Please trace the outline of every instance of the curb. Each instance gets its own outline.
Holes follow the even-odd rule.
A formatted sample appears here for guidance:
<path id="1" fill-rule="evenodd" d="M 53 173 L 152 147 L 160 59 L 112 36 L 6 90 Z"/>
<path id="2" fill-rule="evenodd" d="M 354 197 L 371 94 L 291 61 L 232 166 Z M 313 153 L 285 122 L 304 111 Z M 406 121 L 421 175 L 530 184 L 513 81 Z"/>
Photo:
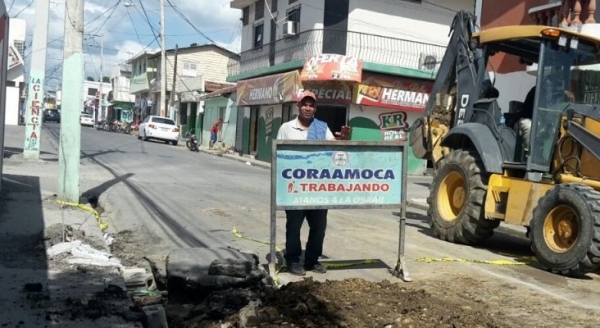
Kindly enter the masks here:
<path id="1" fill-rule="evenodd" d="M 219 157 L 230 159 L 239 162 L 244 163 L 248 163 L 252 166 L 260 167 L 266 169 L 270 169 L 271 167 L 270 163 L 254 160 L 247 158 L 235 155 L 224 153 L 217 152 L 204 149 L 200 149 L 199 151 L 203 153 Z"/>

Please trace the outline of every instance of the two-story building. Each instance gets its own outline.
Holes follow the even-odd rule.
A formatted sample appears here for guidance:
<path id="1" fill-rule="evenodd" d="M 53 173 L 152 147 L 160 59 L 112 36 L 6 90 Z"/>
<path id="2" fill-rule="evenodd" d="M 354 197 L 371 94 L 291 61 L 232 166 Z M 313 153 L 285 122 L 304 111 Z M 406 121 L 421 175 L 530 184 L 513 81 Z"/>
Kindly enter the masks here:
<path id="1" fill-rule="evenodd" d="M 281 124 L 296 116 L 295 103 L 299 90 L 309 89 L 317 95 L 318 105 L 316 117 L 327 122 L 333 132 L 340 131 L 341 126 L 347 124 L 353 128 L 352 140 L 391 141 L 408 139 L 407 129 L 417 117 L 421 116 L 430 93 L 435 75 L 446 48 L 450 26 L 457 11 L 464 10 L 474 13 L 477 1 L 471 0 L 408 1 L 307 0 L 232 0 L 229 6 L 242 10 L 242 50 L 240 63 L 231 63 L 228 80 L 237 84 L 237 104 L 245 130 L 242 134 L 241 153 L 254 155 L 257 159 L 268 161 L 271 157 L 271 145 Z M 408 172 L 414 174 L 424 172 L 427 162 L 412 157 L 410 152 Z"/>
<path id="2" fill-rule="evenodd" d="M 239 62 L 239 55 L 232 52 L 216 44 L 206 44 L 200 45 L 194 43 L 189 46 L 176 49 L 167 49 L 166 54 L 167 73 L 166 78 L 167 86 L 166 91 L 165 108 L 169 108 L 167 116 L 173 118 L 182 128 L 182 135 L 189 131 L 199 129 L 204 125 L 198 104 L 202 95 L 222 87 L 228 75 L 228 62 Z M 158 71 L 157 77 L 151 84 L 150 88 L 156 102 L 160 102 L 160 52 L 150 57 L 157 63 Z M 169 101 L 172 91 L 174 78 L 176 78 L 174 102 L 171 107 Z M 177 71 L 174 75 L 175 57 L 177 52 Z"/>
<path id="3" fill-rule="evenodd" d="M 153 99 L 150 92 L 150 81 L 155 78 L 156 72 L 155 61 L 148 58 L 156 53 L 144 51 L 126 61 L 126 64 L 131 65 L 132 76 L 130 83 L 130 92 L 134 97 L 134 121 L 139 122 L 143 120 L 147 116 L 155 113 L 153 103 Z"/>
<path id="4" fill-rule="evenodd" d="M 23 119 L 25 107 L 24 99 L 26 86 L 24 71 L 24 57 L 26 30 L 26 21 L 23 19 L 11 18 L 9 22 L 9 39 L 7 65 L 6 101 L 5 114 L 5 124 L 10 125 L 17 125 Z"/>
<path id="5" fill-rule="evenodd" d="M 143 116 L 160 114 L 160 104 L 164 101 L 163 108 L 167 108 L 165 115 L 175 119 L 182 128 L 182 135 L 192 129 L 202 127 L 201 110 L 199 97 L 205 94 L 227 86 L 226 81 L 228 74 L 228 64 L 232 62 L 239 62 L 239 55 L 232 52 L 216 44 L 208 44 L 200 45 L 194 43 L 187 47 L 166 50 L 166 99 L 160 100 L 161 89 L 160 64 L 161 52 L 150 53 L 146 52 L 130 59 L 127 63 L 132 65 L 133 77 L 131 83 L 131 91 L 135 96 L 135 107 L 146 109 Z M 177 56 L 177 72 L 174 72 L 175 64 L 175 56 Z M 171 100 L 174 85 L 174 94 Z"/>
<path id="6" fill-rule="evenodd" d="M 110 83 L 94 81 L 83 81 L 83 103 L 80 111 L 90 114 L 95 118 L 95 121 L 103 120 L 107 118 L 107 109 L 110 104 L 107 100 L 109 94 L 112 90 L 112 86 Z M 58 110 L 61 107 L 62 95 L 61 85 L 59 85 L 56 91 L 56 96 L 55 100 Z M 100 94 L 102 94 L 102 101 L 100 101 Z"/>
<path id="7" fill-rule="evenodd" d="M 108 95 L 108 101 L 110 104 L 108 111 L 108 116 L 117 120 L 127 123 L 133 122 L 134 118 L 133 111 L 135 99 L 134 95 L 130 93 L 130 87 L 132 72 L 131 64 L 120 64 L 115 66 L 111 74 L 111 82 L 112 90 Z"/>

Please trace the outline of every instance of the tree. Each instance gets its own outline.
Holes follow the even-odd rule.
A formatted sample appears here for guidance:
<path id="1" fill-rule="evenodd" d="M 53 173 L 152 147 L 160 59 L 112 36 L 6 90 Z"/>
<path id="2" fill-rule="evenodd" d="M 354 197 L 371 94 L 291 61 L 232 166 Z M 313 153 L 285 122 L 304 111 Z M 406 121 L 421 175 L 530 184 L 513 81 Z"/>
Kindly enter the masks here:
<path id="1" fill-rule="evenodd" d="M 110 83 L 111 81 L 110 82 L 110 78 L 111 77 L 105 76 L 102 78 L 102 82 L 106 83 Z"/>
<path id="2" fill-rule="evenodd" d="M 89 76 L 85 79 L 88 81 L 95 81 L 95 79 L 93 77 Z"/>

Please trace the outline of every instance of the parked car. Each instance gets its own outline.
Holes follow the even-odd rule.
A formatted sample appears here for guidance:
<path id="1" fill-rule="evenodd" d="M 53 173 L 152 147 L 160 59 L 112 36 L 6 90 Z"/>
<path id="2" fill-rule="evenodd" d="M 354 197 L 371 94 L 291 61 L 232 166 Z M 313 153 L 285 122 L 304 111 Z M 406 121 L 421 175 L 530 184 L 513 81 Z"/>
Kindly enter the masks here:
<path id="1" fill-rule="evenodd" d="M 81 126 L 95 127 L 94 126 L 94 120 L 91 114 L 83 114 L 83 112 L 80 116 L 80 122 Z"/>
<path id="2" fill-rule="evenodd" d="M 178 143 L 180 135 L 180 130 L 174 121 L 169 118 L 157 116 L 148 116 L 140 125 L 138 131 L 138 139 L 142 139 L 146 141 L 150 139 L 165 141 L 165 143 L 171 143 L 176 146 Z"/>
<path id="3" fill-rule="evenodd" d="M 43 116 L 43 122 L 53 122 L 60 123 L 61 118 L 60 113 L 58 110 L 50 109 L 52 110 L 45 110 Z"/>

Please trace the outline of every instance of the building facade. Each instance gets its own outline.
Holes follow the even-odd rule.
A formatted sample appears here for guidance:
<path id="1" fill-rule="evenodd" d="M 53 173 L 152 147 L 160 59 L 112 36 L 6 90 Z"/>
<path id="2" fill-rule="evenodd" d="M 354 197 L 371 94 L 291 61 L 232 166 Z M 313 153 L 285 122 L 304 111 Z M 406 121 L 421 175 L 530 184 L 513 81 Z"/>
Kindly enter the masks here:
<path id="1" fill-rule="evenodd" d="M 155 105 L 156 113 L 160 114 L 161 102 L 164 102 L 165 114 L 181 124 L 187 120 L 187 113 L 181 113 L 181 109 L 187 110 L 189 104 L 199 102 L 198 97 L 205 93 L 204 85 L 209 82 L 221 83 L 226 81 L 228 73 L 228 63 L 239 61 L 239 55 L 215 44 L 199 45 L 195 43 L 189 46 L 176 49 L 167 49 L 166 54 L 166 99 L 160 100 L 161 86 L 160 52 L 149 57 L 155 64 L 157 68 L 155 77 L 150 84 L 150 91 Z M 177 69 L 175 72 L 175 64 L 177 60 Z M 172 99 L 171 92 L 175 92 Z"/>
<path id="2" fill-rule="evenodd" d="M 11 18 L 9 22 L 9 47 L 7 63 L 6 103 L 5 120 L 5 124 L 10 125 L 17 125 L 22 121 L 24 114 L 25 102 L 24 104 L 26 85 L 24 71 L 24 58 L 26 31 L 26 21 L 23 19 Z"/>
<path id="3" fill-rule="evenodd" d="M 134 111 L 133 113 L 135 99 L 135 95 L 131 94 L 130 90 L 132 71 L 131 65 L 127 64 L 119 64 L 114 67 L 111 76 L 111 86 L 112 90 L 108 95 L 108 101 L 110 104 L 108 108 L 108 117 L 127 123 L 130 123 L 134 121 Z"/>
<path id="4" fill-rule="evenodd" d="M 155 62 L 148 58 L 154 54 L 154 52 L 143 52 L 128 60 L 126 64 L 131 65 L 132 75 L 130 83 L 130 92 L 134 97 L 134 121 L 137 124 L 143 120 L 147 116 L 153 114 L 153 100 L 150 91 L 150 82 L 155 78 L 156 72 Z"/>
<path id="5" fill-rule="evenodd" d="M 433 85 L 433 81 L 446 47 L 450 26 L 457 10 L 475 11 L 476 0 L 415 1 L 301 0 L 271 0 L 265 1 L 233 0 L 230 7 L 241 9 L 242 18 L 242 50 L 240 63 L 230 63 L 228 81 L 237 83 L 238 128 L 243 125 L 242 140 L 236 148 L 240 153 L 253 155 L 260 160 L 269 161 L 271 157 L 271 145 L 281 124 L 295 117 L 297 92 L 307 89 L 317 94 L 318 102 L 316 117 L 327 122 L 334 133 L 347 124 L 353 128 L 352 140 L 373 141 L 405 141 L 408 137 L 407 129 L 423 112 Z M 419 174 L 425 171 L 427 163 L 413 157 L 410 151 L 408 173 Z"/>
<path id="6" fill-rule="evenodd" d="M 567 27 L 578 29 L 585 33 L 592 33 L 600 36 L 598 28 L 597 0 L 506 0 L 500 1 L 482 0 L 480 16 L 482 29 L 512 25 L 542 25 Z M 495 81 L 495 86 L 500 92 L 498 102 L 503 111 L 508 111 L 510 102 L 514 100 L 523 102 L 528 92 L 536 83 L 536 65 L 529 66 L 520 62 L 517 57 L 504 54 L 500 54 L 492 57 L 488 68 Z"/>

